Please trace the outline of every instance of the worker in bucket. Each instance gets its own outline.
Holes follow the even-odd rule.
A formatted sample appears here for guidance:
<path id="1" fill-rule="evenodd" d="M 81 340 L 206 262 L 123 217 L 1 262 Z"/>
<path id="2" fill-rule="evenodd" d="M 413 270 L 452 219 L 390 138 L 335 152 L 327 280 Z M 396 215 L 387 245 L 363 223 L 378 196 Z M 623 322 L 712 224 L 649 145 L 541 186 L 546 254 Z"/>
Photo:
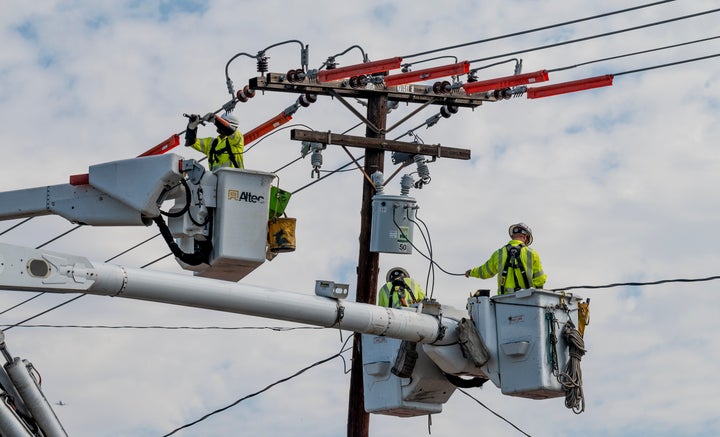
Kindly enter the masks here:
<path id="1" fill-rule="evenodd" d="M 205 154 L 208 158 L 211 172 L 221 167 L 244 168 L 243 157 L 244 139 L 238 128 L 238 119 L 233 115 L 227 112 L 220 116 L 212 113 L 201 116 L 197 114 L 188 115 L 189 120 L 185 136 L 185 146 L 193 148 Z M 214 124 L 218 132 L 218 137 L 197 138 L 197 126 L 211 120 Z"/>
<path id="2" fill-rule="evenodd" d="M 542 288 L 546 281 L 546 277 L 538 253 L 529 247 L 533 241 L 532 231 L 525 223 L 518 223 L 510 226 L 508 230 L 511 240 L 508 244 L 495 251 L 486 263 L 466 271 L 464 276 L 485 279 L 498 275 L 498 294 L 513 293 L 521 289 L 534 288 Z"/>
<path id="3" fill-rule="evenodd" d="M 411 278 L 406 270 L 400 267 L 393 267 L 387 272 L 386 279 L 387 282 L 382 286 L 378 292 L 378 306 L 397 308 L 409 306 L 424 299 L 425 295 L 419 284 Z"/>

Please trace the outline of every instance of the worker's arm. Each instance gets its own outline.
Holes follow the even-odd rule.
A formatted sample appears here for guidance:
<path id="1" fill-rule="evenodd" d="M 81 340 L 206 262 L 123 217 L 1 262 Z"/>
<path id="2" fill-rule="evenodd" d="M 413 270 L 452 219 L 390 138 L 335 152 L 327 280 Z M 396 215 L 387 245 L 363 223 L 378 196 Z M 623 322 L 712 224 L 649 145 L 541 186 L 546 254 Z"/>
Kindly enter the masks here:
<path id="1" fill-rule="evenodd" d="M 502 249 L 494 252 L 488 261 L 484 264 L 480 266 L 475 267 L 467 271 L 465 274 L 466 277 L 474 277 L 483 279 L 487 279 L 495 276 L 498 272 L 498 258 Z"/>
<path id="2" fill-rule="evenodd" d="M 533 264 L 532 281 L 534 288 L 543 288 L 547 278 L 547 276 L 544 272 L 538 253 L 534 251 L 532 251 Z"/>

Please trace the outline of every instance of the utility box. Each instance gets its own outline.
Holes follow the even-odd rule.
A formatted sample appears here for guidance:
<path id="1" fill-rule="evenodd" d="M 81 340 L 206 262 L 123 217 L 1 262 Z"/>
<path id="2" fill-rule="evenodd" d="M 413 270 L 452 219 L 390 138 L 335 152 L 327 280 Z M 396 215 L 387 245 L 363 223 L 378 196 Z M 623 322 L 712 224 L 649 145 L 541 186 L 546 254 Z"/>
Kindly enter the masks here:
<path id="1" fill-rule="evenodd" d="M 419 344 L 416 348 L 418 355 L 410 377 L 402 378 L 391 372 L 402 344 L 402 340 L 381 336 L 362 334 L 363 381 L 365 409 L 368 413 L 382 414 L 403 417 L 409 417 L 440 413 L 445 402 L 449 399 L 456 387 L 450 383 L 435 364 L 424 352 Z"/>
<path id="2" fill-rule="evenodd" d="M 485 367 L 486 372 L 492 381 L 499 386 L 503 394 L 534 399 L 542 399 L 564 396 L 565 393 L 554 372 L 551 353 L 554 348 L 557 353 L 557 367 L 562 372 L 568 361 L 568 347 L 562 336 L 562 329 L 569 319 L 577 327 L 577 303 L 581 300 L 578 296 L 568 295 L 536 289 L 525 289 L 514 293 L 489 297 L 471 297 L 468 302 L 473 320 L 492 357 Z M 553 336 L 557 342 L 554 347 L 552 340 Z"/>
<path id="3" fill-rule="evenodd" d="M 408 196 L 377 194 L 372 198 L 372 212 L 370 246 L 370 251 L 377 252 L 403 254 L 412 254 L 413 233 L 416 207 L 416 200 Z"/>
<path id="4" fill-rule="evenodd" d="M 244 169 L 222 168 L 215 171 L 217 178 L 217 204 L 214 212 L 212 238 L 213 249 L 210 258 L 209 267 L 198 274 L 200 276 L 237 282 L 251 272 L 265 261 L 271 184 L 275 176 L 274 174 Z"/>

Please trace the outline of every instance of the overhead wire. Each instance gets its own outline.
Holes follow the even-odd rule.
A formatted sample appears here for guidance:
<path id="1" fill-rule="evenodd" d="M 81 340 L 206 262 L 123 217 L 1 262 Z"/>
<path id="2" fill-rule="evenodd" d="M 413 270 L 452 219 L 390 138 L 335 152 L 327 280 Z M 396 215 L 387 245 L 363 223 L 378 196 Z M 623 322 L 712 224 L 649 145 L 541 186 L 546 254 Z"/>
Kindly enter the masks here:
<path id="1" fill-rule="evenodd" d="M 466 391 L 461 388 L 457 389 L 465 395 L 469 397 L 484 408 L 500 419 L 507 423 L 521 433 L 526 436 L 530 437 L 530 435 L 521 429 L 516 425 L 501 415 L 491 409 L 483 403 L 476 398 L 471 395 Z"/>
<path id="2" fill-rule="evenodd" d="M 557 47 L 614 35 L 669 23 L 696 17 L 713 13 L 719 12 L 720 8 L 714 9 L 687 15 L 659 21 L 603 33 L 581 38 L 554 43 L 521 50 L 518 50 L 502 54 L 480 58 L 469 61 L 471 63 L 479 62 L 506 57 L 515 55 L 525 53 Z"/>
<path id="3" fill-rule="evenodd" d="M 168 437 L 176 433 L 181 430 L 191 427 L 205 420 L 214 415 L 227 410 L 233 407 L 243 401 L 258 395 L 266 391 L 275 386 L 288 381 L 300 375 L 313 368 L 330 361 L 336 358 L 341 357 L 343 353 L 351 349 L 346 347 L 348 340 L 354 337 L 350 336 L 345 341 L 339 352 L 303 368 L 289 376 L 276 381 L 268 385 L 262 389 L 239 399 L 224 407 L 220 408 L 208 413 L 196 420 L 176 428 L 168 433 L 163 435 L 163 437 Z"/>
<path id="4" fill-rule="evenodd" d="M 443 51 L 450 50 L 493 41 L 519 36 L 569 25 L 606 17 L 619 14 L 672 2 L 676 0 L 664 0 L 610 12 L 567 21 L 526 30 L 483 39 L 466 43 L 459 44 L 408 55 L 401 56 L 403 59 L 426 55 Z"/>

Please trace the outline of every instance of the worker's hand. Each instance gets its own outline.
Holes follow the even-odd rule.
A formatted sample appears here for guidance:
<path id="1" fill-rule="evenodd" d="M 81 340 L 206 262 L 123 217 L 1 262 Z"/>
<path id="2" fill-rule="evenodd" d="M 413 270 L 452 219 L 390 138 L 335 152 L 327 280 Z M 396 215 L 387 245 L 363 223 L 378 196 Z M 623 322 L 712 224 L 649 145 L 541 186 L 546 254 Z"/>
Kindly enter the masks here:
<path id="1" fill-rule="evenodd" d="M 202 120 L 201 119 L 200 115 L 196 114 L 192 114 L 188 117 L 189 119 L 188 126 L 186 127 L 190 130 L 196 130 L 198 126 Z"/>
<path id="2" fill-rule="evenodd" d="M 209 112 L 202 117 L 202 121 L 209 122 L 209 121 L 213 121 L 215 117 L 215 114 L 211 112 Z"/>

